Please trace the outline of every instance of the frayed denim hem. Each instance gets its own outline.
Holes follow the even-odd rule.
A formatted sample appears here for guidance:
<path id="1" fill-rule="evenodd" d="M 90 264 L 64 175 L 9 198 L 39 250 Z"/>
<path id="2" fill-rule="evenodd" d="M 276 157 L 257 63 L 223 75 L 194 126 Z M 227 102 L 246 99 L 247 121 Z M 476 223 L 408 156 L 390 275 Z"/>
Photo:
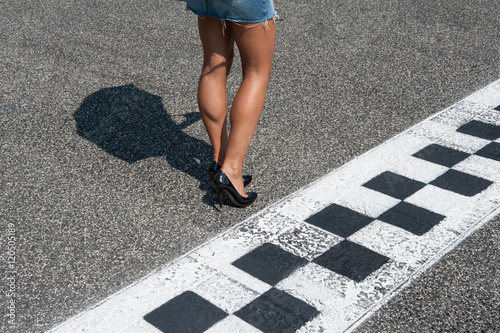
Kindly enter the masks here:
<path id="1" fill-rule="evenodd" d="M 258 26 L 262 25 L 267 29 L 269 30 L 268 23 L 268 22 L 272 20 L 276 22 L 279 18 L 279 16 L 275 13 L 276 14 L 272 17 L 263 21 L 255 22 L 250 22 L 238 21 L 230 19 L 223 19 L 206 15 L 200 15 L 195 13 L 195 12 L 188 8 L 186 8 L 186 10 L 195 14 L 201 19 L 205 19 L 206 17 L 210 17 L 215 18 L 220 20 L 222 24 L 222 32 L 223 36 L 225 35 L 226 25 L 226 21 L 230 21 L 233 24 L 250 29 Z M 251 25 L 249 23 L 255 23 Z"/>

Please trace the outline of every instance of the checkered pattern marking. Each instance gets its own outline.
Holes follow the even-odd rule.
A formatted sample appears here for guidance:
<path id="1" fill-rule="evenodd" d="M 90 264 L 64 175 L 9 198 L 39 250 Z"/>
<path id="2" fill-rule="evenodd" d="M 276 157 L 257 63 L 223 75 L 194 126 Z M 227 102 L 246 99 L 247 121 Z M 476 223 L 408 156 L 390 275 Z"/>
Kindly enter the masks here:
<path id="1" fill-rule="evenodd" d="M 363 184 L 362 186 L 399 200 L 399 202 L 375 218 L 367 216 L 359 212 L 335 203 L 306 218 L 305 222 L 344 239 L 310 261 L 287 251 L 271 243 L 265 243 L 234 261 L 232 265 L 252 276 L 273 287 L 234 313 L 234 315 L 263 332 L 294 332 L 320 313 L 317 309 L 301 300 L 281 290 L 274 288 L 277 284 L 308 263 L 316 264 L 332 272 L 359 283 L 375 272 L 392 259 L 386 256 L 347 239 L 376 220 L 389 224 L 418 236 L 422 236 L 447 217 L 404 201 L 427 186 L 434 186 L 463 196 L 472 197 L 486 190 L 494 182 L 477 176 L 451 168 L 470 157 L 472 154 L 438 144 L 432 143 L 411 155 L 415 157 L 448 168 L 444 173 L 427 183 L 420 181 L 386 170 Z M 500 136 L 500 126 L 473 120 L 457 128 L 457 132 L 487 140 L 497 140 Z M 479 156 L 499 161 L 499 143 L 492 141 L 475 153 Z M 198 314 L 189 320 L 193 332 L 204 332 L 204 327 L 214 323 L 214 315 L 204 325 L 200 325 Z M 210 304 L 206 311 L 212 311 L 215 306 Z M 163 329 L 158 326 L 164 332 L 178 332 L 174 330 Z M 170 301 L 161 306 L 168 308 Z M 219 317 L 221 321 L 226 315 Z M 178 321 L 174 318 L 172 324 Z"/>
<path id="2" fill-rule="evenodd" d="M 61 325 L 54 332 L 84 332 L 91 322 L 94 332 L 204 332 L 208 333 L 241 332 L 255 333 L 286 332 L 308 333 L 349 331 L 396 293 L 414 276 L 427 268 L 491 216 L 500 212 L 500 80 L 490 86 L 428 119 L 328 175 L 319 181 L 252 217 L 136 284 L 122 291 L 99 306 Z"/>

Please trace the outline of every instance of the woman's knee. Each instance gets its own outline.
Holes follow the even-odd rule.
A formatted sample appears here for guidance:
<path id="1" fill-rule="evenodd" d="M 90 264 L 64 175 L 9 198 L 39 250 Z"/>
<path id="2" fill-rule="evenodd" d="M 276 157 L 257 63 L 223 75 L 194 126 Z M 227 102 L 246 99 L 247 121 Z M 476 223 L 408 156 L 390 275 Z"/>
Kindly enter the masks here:
<path id="1" fill-rule="evenodd" d="M 259 66 L 247 66 L 243 65 L 243 78 L 259 80 L 260 81 L 268 81 L 270 77 L 272 74 L 272 64 L 270 63 L 268 64 L 262 64 Z"/>

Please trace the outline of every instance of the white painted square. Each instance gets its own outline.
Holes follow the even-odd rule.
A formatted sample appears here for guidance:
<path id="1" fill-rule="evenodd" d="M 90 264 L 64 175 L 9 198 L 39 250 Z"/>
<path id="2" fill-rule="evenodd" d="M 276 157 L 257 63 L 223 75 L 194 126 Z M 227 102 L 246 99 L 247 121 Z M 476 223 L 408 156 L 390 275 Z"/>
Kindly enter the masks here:
<path id="1" fill-rule="evenodd" d="M 217 273 L 199 285 L 193 291 L 216 306 L 228 313 L 232 313 L 240 309 L 247 304 L 248 304 L 260 295 L 259 293 L 221 273 Z"/>
<path id="2" fill-rule="evenodd" d="M 454 166 L 453 169 L 474 175 L 483 178 L 487 179 L 494 182 L 500 182 L 500 161 L 490 159 L 479 156 L 474 155 Z"/>
<path id="3" fill-rule="evenodd" d="M 254 247 L 275 238 L 280 234 L 288 230 L 297 226 L 300 222 L 287 216 L 277 213 L 276 211 L 266 210 L 266 211 L 250 218 L 236 228 L 234 234 L 232 235 L 223 236 L 222 238 L 226 240 L 233 238 L 245 241 L 248 247 Z"/>
<path id="4" fill-rule="evenodd" d="M 428 183 L 432 181 L 438 177 L 446 172 L 450 168 L 443 166 L 422 159 L 410 156 L 399 164 L 392 166 L 388 170 L 400 175 L 405 176 L 411 179 L 419 181 L 424 183 Z"/>
<path id="5" fill-rule="evenodd" d="M 292 196 L 288 197 L 269 209 L 271 211 L 276 213 L 298 221 L 304 220 L 311 215 L 317 210 L 324 208 L 325 203 L 321 203 L 314 198 L 320 199 L 325 197 L 329 198 L 331 194 L 329 191 L 325 192 L 323 196 L 315 196 L 317 195 L 321 195 L 322 189 L 317 187 L 314 192 L 311 189 L 305 190 L 299 194 L 293 194 Z M 329 202 L 329 199 L 324 201 Z"/>
<path id="6" fill-rule="evenodd" d="M 475 119 L 479 121 L 497 126 L 500 126 L 500 111 L 492 109 L 490 109 L 490 110 L 477 116 Z"/>
<path id="7" fill-rule="evenodd" d="M 311 260 L 321 255 L 335 245 L 341 242 L 343 238 L 339 236 L 326 232 L 309 224 L 304 222 L 296 227 L 285 232 L 280 235 L 272 242 L 287 251 L 300 257 Z"/>
<path id="8" fill-rule="evenodd" d="M 261 333 L 263 332 L 249 324 L 234 315 L 230 315 L 212 326 L 212 327 L 205 331 L 205 333 Z"/>
<path id="9" fill-rule="evenodd" d="M 482 139 L 481 138 L 461 133 L 456 131 L 452 132 L 438 140 L 436 143 L 446 147 L 452 148 L 461 151 L 472 154 L 482 148 L 486 145 L 492 141 L 488 140 Z"/>
<path id="10" fill-rule="evenodd" d="M 404 262 L 399 262 L 392 259 L 357 285 L 360 290 L 357 296 L 357 300 L 356 305 L 365 309 L 369 309 L 376 303 L 389 296 L 391 292 L 401 287 L 402 284 L 406 283 L 409 277 L 415 273 L 416 268 L 409 264 Z"/>
<path id="11" fill-rule="evenodd" d="M 313 306 L 320 311 L 324 310 L 331 299 L 339 300 L 339 304 L 344 304 L 344 299 L 350 294 L 350 290 L 356 289 L 356 282 L 346 277 L 336 273 L 314 263 L 310 263 L 297 269 L 288 277 L 278 283 L 276 287 L 287 292 L 296 297 L 305 301 Z"/>
<path id="12" fill-rule="evenodd" d="M 494 183 L 484 191 L 477 195 L 471 198 L 467 204 L 456 208 L 450 211 L 448 215 L 450 217 L 442 224 L 450 229 L 455 231 L 460 234 L 465 234 L 469 230 L 474 228 L 479 223 L 486 222 L 482 220 L 500 207 L 500 183 Z"/>
<path id="13" fill-rule="evenodd" d="M 406 202 L 439 214 L 446 216 L 448 212 L 458 206 L 461 206 L 467 204 L 469 197 L 458 194 L 454 192 L 439 188 L 432 185 L 428 185 L 422 189 L 404 200 Z"/>
<path id="14" fill-rule="evenodd" d="M 126 292 L 137 293 L 144 295 L 151 294 L 154 300 L 158 293 L 166 293 L 160 296 L 163 300 L 172 298 L 180 294 L 186 290 L 194 287 L 217 272 L 215 270 L 204 263 L 196 260 L 189 256 L 177 260 L 172 263 L 158 272 L 148 277 L 143 281 Z"/>
<path id="15" fill-rule="evenodd" d="M 340 205 L 349 208 L 366 216 L 376 218 L 386 211 L 398 204 L 401 200 L 389 196 L 377 191 L 361 186 L 360 186 L 336 202 Z"/>
<path id="16" fill-rule="evenodd" d="M 376 220 L 371 223 L 349 237 L 348 240 L 363 246 L 373 251 L 395 260 L 402 262 L 411 262 L 404 253 L 400 253 L 396 249 L 403 243 L 416 236 L 415 235 L 403 229 L 381 221 Z"/>
<path id="17" fill-rule="evenodd" d="M 495 107 L 500 105 L 500 80 L 498 80 L 470 96 L 465 99 L 471 102 L 482 104 L 491 108 Z"/>
<path id="18" fill-rule="evenodd" d="M 457 127 L 457 128 L 469 122 L 479 115 L 487 111 L 488 111 L 489 107 L 484 105 L 465 100 L 463 100 L 439 113 L 434 117 L 431 118 L 432 121 L 452 126 Z"/>
<path id="19" fill-rule="evenodd" d="M 494 183 L 490 185 L 490 186 L 480 193 L 472 197 L 471 198 L 471 203 L 473 210 L 477 209 L 486 211 L 489 209 L 490 211 L 500 207 L 500 183 Z"/>
<path id="20" fill-rule="evenodd" d="M 430 260 L 442 256 L 442 251 L 452 244 L 458 237 L 457 232 L 449 229 L 446 225 L 447 217 L 441 223 L 435 226 L 430 230 L 421 236 L 414 235 L 414 236 L 396 246 L 393 251 L 393 256 L 398 260 L 414 267 L 420 266 L 426 263 Z"/>
<path id="21" fill-rule="evenodd" d="M 304 272 L 310 269 L 315 270 L 318 266 L 314 264 L 309 264 L 304 267 L 300 268 L 294 272 L 288 277 L 281 281 L 276 286 L 276 288 L 282 290 L 295 297 L 302 300 L 312 306 L 319 311 L 323 311 L 328 303 L 329 300 L 335 297 L 341 297 L 338 291 L 334 289 L 328 288 L 309 279 Z"/>
<path id="22" fill-rule="evenodd" d="M 438 140 L 452 132 L 456 130 L 455 126 L 448 125 L 433 121 L 426 121 L 416 125 L 408 130 L 407 133 L 417 138 L 424 138 L 434 142 Z"/>
<path id="23" fill-rule="evenodd" d="M 474 202 L 475 207 L 484 205 L 486 209 L 494 210 L 500 208 L 500 183 L 494 183 L 491 185 L 479 195 L 472 198 Z"/>

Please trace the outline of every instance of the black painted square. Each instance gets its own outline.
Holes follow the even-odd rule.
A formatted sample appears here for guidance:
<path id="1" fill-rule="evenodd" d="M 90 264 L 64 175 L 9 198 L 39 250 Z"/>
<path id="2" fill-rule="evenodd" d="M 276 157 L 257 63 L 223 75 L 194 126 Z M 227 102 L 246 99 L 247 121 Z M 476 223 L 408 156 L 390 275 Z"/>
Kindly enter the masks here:
<path id="1" fill-rule="evenodd" d="M 421 236 L 445 218 L 445 216 L 429 211 L 425 209 L 405 202 L 401 202 L 377 218 L 382 221 L 404 229 L 412 233 Z"/>
<path id="2" fill-rule="evenodd" d="M 458 132 L 478 137 L 489 140 L 497 140 L 500 136 L 500 127 L 492 124 L 484 123 L 479 121 L 473 120 L 457 129 Z"/>
<path id="3" fill-rule="evenodd" d="M 444 174 L 434 180 L 429 184 L 466 196 L 473 196 L 481 192 L 493 183 L 491 181 L 455 170 L 451 169 Z"/>
<path id="4" fill-rule="evenodd" d="M 172 299 L 156 309 L 144 316 L 145 320 L 163 332 L 168 333 L 200 333 L 205 331 L 213 325 L 227 316 L 228 314 L 222 310 L 191 291 L 187 291 Z"/>
<path id="5" fill-rule="evenodd" d="M 271 285 L 274 285 L 291 274 L 296 269 L 308 263 L 306 259 L 297 256 L 284 250 L 278 246 L 268 243 L 266 243 L 261 246 L 248 253 L 242 257 L 233 262 L 234 266 L 267 283 Z"/>
<path id="6" fill-rule="evenodd" d="M 470 154 L 463 152 L 450 148 L 435 144 L 431 144 L 414 154 L 412 156 L 434 163 L 448 167 L 451 167 L 460 162 L 466 159 Z"/>
<path id="7" fill-rule="evenodd" d="M 491 143 L 487 145 L 475 153 L 476 155 L 484 157 L 498 161 L 500 161 L 500 143 L 495 142 L 491 142 Z"/>
<path id="8" fill-rule="evenodd" d="M 235 313 L 235 315 L 265 333 L 290 333 L 295 332 L 307 322 L 313 318 L 319 313 L 315 308 L 283 291 L 273 288 L 268 291 Z"/>
<path id="9" fill-rule="evenodd" d="M 342 237 L 348 237 L 374 220 L 374 219 L 337 204 L 332 204 L 319 212 L 311 216 L 304 221 Z"/>
<path id="10" fill-rule="evenodd" d="M 394 173 L 389 171 L 386 171 L 367 182 L 363 186 L 380 192 L 401 200 L 405 199 L 424 187 L 426 184 Z"/>
<path id="11" fill-rule="evenodd" d="M 386 257 L 360 245 L 346 240 L 344 240 L 330 249 L 320 256 L 313 260 L 313 262 L 337 273 L 345 276 L 355 281 L 359 282 L 363 280 L 387 262 L 390 259 Z"/>

